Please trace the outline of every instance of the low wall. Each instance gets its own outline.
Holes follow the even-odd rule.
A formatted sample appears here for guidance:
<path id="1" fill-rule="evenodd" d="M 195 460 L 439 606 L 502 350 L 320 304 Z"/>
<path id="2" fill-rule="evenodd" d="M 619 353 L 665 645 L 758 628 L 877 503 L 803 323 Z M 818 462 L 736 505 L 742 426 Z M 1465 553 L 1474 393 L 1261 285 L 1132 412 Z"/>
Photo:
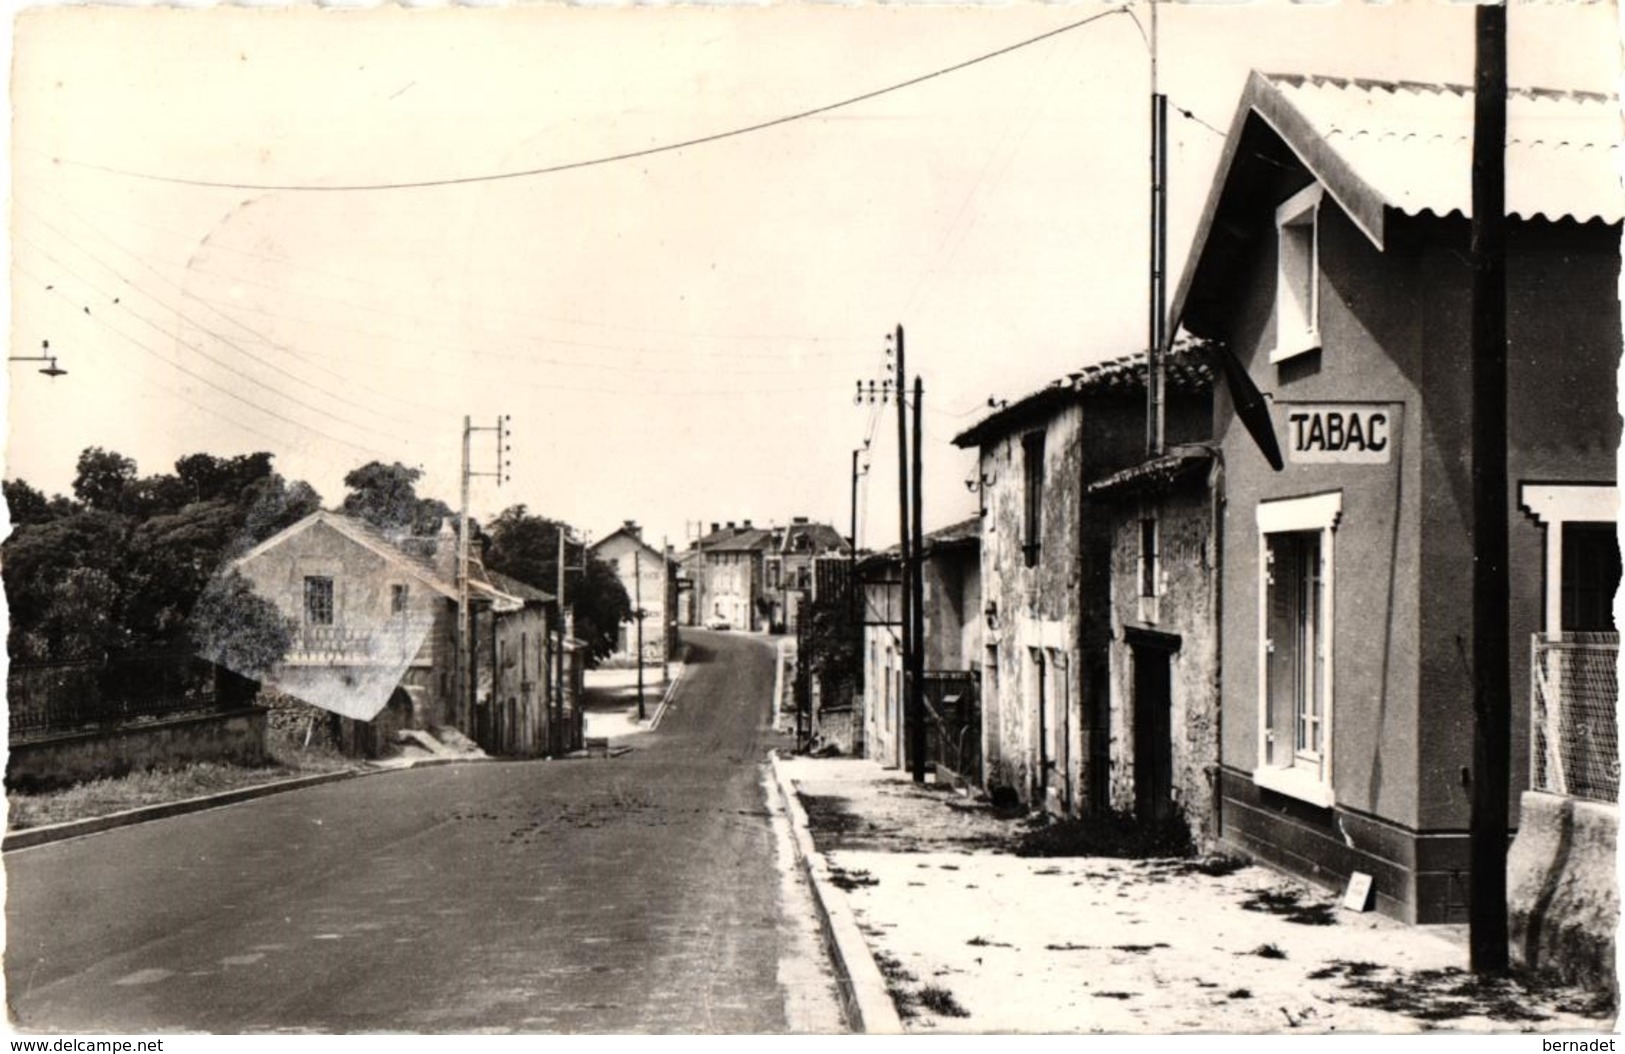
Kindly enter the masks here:
<path id="1" fill-rule="evenodd" d="M 8 788 L 39 790 L 99 778 L 122 775 L 156 766 L 208 761 L 250 765 L 265 763 L 266 711 L 255 706 L 228 711 L 151 721 L 117 729 L 61 734 L 39 739 L 11 743 L 5 781 Z"/>
<path id="2" fill-rule="evenodd" d="M 1611 991 L 1615 988 L 1615 935 L 1620 921 L 1616 855 L 1618 806 L 1529 791 L 1522 796 L 1519 830 L 1508 857 L 1509 933 L 1513 958 L 1530 969 L 1561 981 Z"/>

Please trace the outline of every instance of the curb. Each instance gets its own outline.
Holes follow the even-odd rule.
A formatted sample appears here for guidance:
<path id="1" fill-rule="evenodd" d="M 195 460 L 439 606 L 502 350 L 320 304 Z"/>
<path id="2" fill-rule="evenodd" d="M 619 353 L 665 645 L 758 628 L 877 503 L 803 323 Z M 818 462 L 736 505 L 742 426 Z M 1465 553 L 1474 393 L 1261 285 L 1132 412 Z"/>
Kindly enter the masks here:
<path id="1" fill-rule="evenodd" d="M 775 733 L 783 731 L 783 681 L 786 658 L 785 642 L 781 640 L 775 644 L 775 680 L 771 704 L 772 714 L 772 728 Z"/>
<path id="2" fill-rule="evenodd" d="M 769 754 L 770 767 L 791 824 L 796 854 L 809 880 L 825 944 L 835 972 L 840 1001 L 854 1032 L 891 1035 L 903 1034 L 905 1030 L 872 953 L 859 930 L 855 916 L 843 893 L 831 881 L 828 862 L 814 845 L 804 807 L 781 768 L 777 751 Z"/>
<path id="3" fill-rule="evenodd" d="M 665 714 L 679 684 L 685 672 L 690 651 L 690 645 L 684 644 L 678 663 L 678 670 L 648 723 L 647 731 L 656 731 Z"/>
<path id="4" fill-rule="evenodd" d="M 482 760 L 478 758 L 425 758 L 406 765 L 346 770 L 257 784 L 204 796 L 140 807 L 102 816 L 41 826 L 8 832 L 0 842 L 0 851 L 5 853 L 99 833 L 127 826 L 236 804 L 281 793 L 390 772 Z"/>

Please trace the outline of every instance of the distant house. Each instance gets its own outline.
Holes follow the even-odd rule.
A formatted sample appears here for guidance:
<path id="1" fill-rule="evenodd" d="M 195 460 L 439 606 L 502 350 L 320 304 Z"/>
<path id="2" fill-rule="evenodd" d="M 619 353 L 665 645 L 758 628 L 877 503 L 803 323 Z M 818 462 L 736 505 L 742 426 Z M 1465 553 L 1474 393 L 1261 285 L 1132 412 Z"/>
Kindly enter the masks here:
<path id="1" fill-rule="evenodd" d="M 1223 396 L 1215 400 L 1215 430 L 1223 465 L 1221 743 L 1217 829 L 1225 842 L 1289 871 L 1335 886 L 1357 871 L 1371 875 L 1378 909 L 1417 923 L 1465 919 L 1470 871 L 1468 832 L 1473 781 L 1471 407 L 1469 226 L 1473 93 L 1464 87 L 1253 74 L 1240 101 L 1173 307 L 1189 332 L 1227 343 L 1269 401 L 1286 470 L 1270 471 Z M 1621 352 L 1618 294 L 1622 201 L 1610 150 L 1619 138 L 1619 100 L 1574 92 L 1511 90 L 1506 155 L 1511 627 L 1509 649 L 1514 706 L 1512 818 L 1547 817 L 1543 915 L 1555 927 L 1575 889 L 1600 879 L 1617 906 L 1611 868 L 1594 869 L 1576 885 L 1551 847 L 1614 838 L 1618 770 L 1613 597 L 1620 578 L 1615 460 L 1621 434 L 1615 378 Z"/>
<path id="2" fill-rule="evenodd" d="M 265 540 L 230 565 L 280 610 L 294 628 L 294 645 L 267 678 L 268 686 L 337 716 L 342 744 L 369 755 L 388 750 L 398 729 L 458 728 L 492 751 L 531 754 L 547 734 L 508 732 L 545 723 L 551 696 L 548 677 L 553 597 L 510 580 L 508 591 L 495 584 L 476 558 L 471 561 L 469 590 L 474 633 L 469 645 L 471 698 L 458 700 L 456 539 L 448 524 L 436 538 L 389 536 L 361 520 L 321 510 Z M 514 720 L 495 720 L 490 713 L 497 698 L 505 709 L 513 698 Z"/>
<path id="3" fill-rule="evenodd" d="M 980 554 L 984 625 L 982 695 L 983 765 L 988 788 L 1009 788 L 1023 801 L 1060 816 L 1110 809 L 1113 725 L 1110 692 L 1112 512 L 1086 497 L 1085 485 L 1133 464 L 1145 455 L 1145 356 L 1143 352 L 1084 367 L 1025 397 L 998 408 L 954 439 L 957 446 L 978 450 L 978 481 L 983 507 Z M 1169 355 L 1169 437 L 1176 442 L 1198 442 L 1209 434 L 1209 420 L 1183 393 L 1207 390 L 1208 367 L 1202 346 L 1186 342 Z"/>
<path id="4" fill-rule="evenodd" d="M 757 528 L 747 519 L 741 525 L 712 523 L 710 532 L 695 541 L 694 547 L 700 554 L 694 591 L 697 621 L 702 625 L 723 625 L 732 629 L 749 631 L 770 629 L 771 599 L 766 584 L 765 566 L 767 554 L 778 549 L 773 530 Z"/>
<path id="5" fill-rule="evenodd" d="M 789 526 L 775 532 L 772 542 L 763 554 L 764 588 L 773 609 L 769 617 L 770 624 L 793 634 L 798 630 L 804 609 L 818 597 L 818 563 L 825 560 L 847 561 L 851 548 L 840 533 L 828 524 L 811 522 L 808 517 L 795 517 Z"/>
<path id="6" fill-rule="evenodd" d="M 972 782 L 980 784 L 982 736 L 980 700 L 984 625 L 979 554 L 981 523 L 978 516 L 925 535 L 921 561 L 923 599 L 925 692 L 927 731 L 927 766 L 941 767 Z M 863 754 L 894 767 L 908 767 L 912 760 L 901 656 L 901 563 L 897 547 L 863 558 L 857 566 L 864 629 L 859 660 L 862 666 L 863 704 L 860 741 Z"/>
<path id="7" fill-rule="evenodd" d="M 613 567 L 635 609 L 641 604 L 642 616 L 643 657 L 646 662 L 665 662 L 674 642 L 671 630 L 677 612 L 678 578 L 675 567 L 668 554 L 644 541 L 641 526 L 630 520 L 590 548 L 591 555 Z M 613 658 L 631 661 L 637 654 L 638 623 L 634 620 L 621 625 Z"/>

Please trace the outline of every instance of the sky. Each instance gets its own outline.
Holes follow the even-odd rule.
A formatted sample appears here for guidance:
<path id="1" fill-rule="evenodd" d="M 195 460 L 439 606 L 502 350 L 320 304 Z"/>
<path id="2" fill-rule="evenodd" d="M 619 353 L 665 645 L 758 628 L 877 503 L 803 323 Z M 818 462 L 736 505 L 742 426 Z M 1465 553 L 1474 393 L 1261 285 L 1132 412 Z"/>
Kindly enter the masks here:
<path id="1" fill-rule="evenodd" d="M 68 376 L 49 378 L 10 362 L 5 476 L 66 492 L 80 450 L 97 445 L 135 458 L 143 474 L 167 471 L 186 453 L 274 452 L 278 470 L 339 504 L 344 473 L 372 459 L 422 468 L 421 492 L 457 504 L 464 415 L 485 428 L 510 415 L 511 481 L 474 477 L 470 508 L 482 518 L 518 502 L 603 537 L 627 518 L 681 548 L 697 523 L 813 517 L 848 528 L 851 454 L 867 441 L 859 536 L 867 547 L 896 538 L 896 407 L 853 403 L 855 385 L 888 376 L 887 335 L 903 325 L 909 374 L 924 377 L 925 526 L 938 527 L 975 513 L 972 456 L 950 445 L 997 398 L 1015 398 L 1080 366 L 1145 346 L 1150 8 L 1026 3 L 1001 6 L 530 7 L 506 9 L 33 8 L 12 23 L 10 355 L 55 354 Z M 1467 5 L 1399 0 L 1386 5 L 1158 4 L 1158 78 L 1171 103 L 1169 263 L 1176 283 L 1248 70 L 1472 83 L 1473 16 Z M 1515 5 L 1509 16 L 1509 79 L 1514 85 L 1617 90 L 1620 30 L 1613 4 Z M 475 472 L 496 470 L 495 433 L 472 435 Z M 780 120 L 919 78 L 914 84 L 795 120 Z M 651 154 L 644 151 L 768 123 L 768 127 Z"/>

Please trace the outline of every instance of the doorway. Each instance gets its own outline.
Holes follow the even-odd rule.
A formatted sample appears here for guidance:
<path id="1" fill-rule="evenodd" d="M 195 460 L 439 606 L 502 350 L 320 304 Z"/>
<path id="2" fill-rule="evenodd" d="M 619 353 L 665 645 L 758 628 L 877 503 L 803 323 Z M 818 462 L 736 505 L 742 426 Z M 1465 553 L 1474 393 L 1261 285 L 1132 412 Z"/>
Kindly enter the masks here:
<path id="1" fill-rule="evenodd" d="M 1130 642 L 1133 668 L 1134 775 L 1135 813 L 1139 819 L 1155 822 L 1170 819 L 1174 816 L 1172 745 L 1171 659 L 1175 648 L 1163 641 L 1142 640 Z"/>

